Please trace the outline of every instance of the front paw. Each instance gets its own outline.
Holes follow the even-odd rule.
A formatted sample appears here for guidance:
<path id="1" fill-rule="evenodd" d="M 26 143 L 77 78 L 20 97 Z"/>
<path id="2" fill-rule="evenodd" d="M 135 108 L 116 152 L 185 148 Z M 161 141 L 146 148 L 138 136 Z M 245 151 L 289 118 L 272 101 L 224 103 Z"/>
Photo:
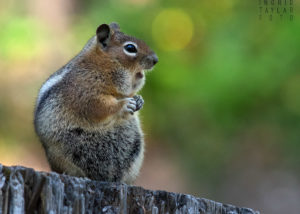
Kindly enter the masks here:
<path id="1" fill-rule="evenodd" d="M 141 95 L 136 95 L 133 97 L 136 102 L 136 107 L 135 111 L 136 111 L 140 110 L 143 106 L 144 105 L 144 101 Z"/>
<path id="2" fill-rule="evenodd" d="M 136 110 L 136 108 L 137 104 L 135 99 L 133 98 L 127 98 L 124 100 L 126 100 L 125 104 L 123 108 L 123 110 L 126 114 L 127 113 L 133 114 Z"/>

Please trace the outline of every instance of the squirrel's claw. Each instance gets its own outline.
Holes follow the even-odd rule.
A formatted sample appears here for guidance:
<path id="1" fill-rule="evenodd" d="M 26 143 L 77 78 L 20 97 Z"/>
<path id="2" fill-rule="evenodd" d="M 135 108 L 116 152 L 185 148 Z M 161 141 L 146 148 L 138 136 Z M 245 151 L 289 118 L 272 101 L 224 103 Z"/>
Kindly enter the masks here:
<path id="1" fill-rule="evenodd" d="M 144 105 L 144 101 L 141 95 L 136 95 L 132 98 L 134 98 L 136 102 L 136 107 L 135 111 L 136 111 L 140 110 L 143 106 Z"/>

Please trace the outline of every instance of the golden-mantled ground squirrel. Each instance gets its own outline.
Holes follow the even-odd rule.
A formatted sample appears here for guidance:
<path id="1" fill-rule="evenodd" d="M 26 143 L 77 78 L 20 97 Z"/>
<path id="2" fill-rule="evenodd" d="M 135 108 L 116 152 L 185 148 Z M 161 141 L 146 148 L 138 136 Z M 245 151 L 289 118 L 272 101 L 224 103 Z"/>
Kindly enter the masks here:
<path id="1" fill-rule="evenodd" d="M 57 172 L 75 176 L 86 177 L 96 180 L 132 183 L 137 176 L 143 160 L 144 142 L 137 111 L 142 108 L 144 102 L 141 96 L 135 94 L 143 87 L 145 80 L 145 70 L 151 69 L 159 61 L 156 55 L 143 41 L 120 32 L 118 24 L 112 23 L 109 25 L 103 24 L 98 27 L 95 35 L 89 40 L 80 53 L 64 66 L 49 77 L 41 87 L 36 103 L 34 124 L 36 132 L 44 146 L 48 160 L 52 169 Z"/>

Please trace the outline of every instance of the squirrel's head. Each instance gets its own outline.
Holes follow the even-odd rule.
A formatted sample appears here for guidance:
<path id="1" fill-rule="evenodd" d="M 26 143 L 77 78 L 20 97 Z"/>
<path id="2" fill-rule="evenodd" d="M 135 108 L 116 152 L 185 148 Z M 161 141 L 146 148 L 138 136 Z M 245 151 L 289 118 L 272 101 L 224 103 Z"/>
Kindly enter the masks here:
<path id="1" fill-rule="evenodd" d="M 154 65 L 158 62 L 158 58 L 156 54 L 149 48 L 145 42 L 134 37 L 125 34 L 120 31 L 120 26 L 116 23 L 111 23 L 110 25 L 104 24 L 101 25 L 97 28 L 96 33 L 97 42 L 102 53 L 106 55 L 110 59 L 116 61 L 122 68 L 124 72 L 129 72 L 132 78 L 133 90 L 136 91 L 140 89 L 143 85 L 144 81 L 144 71 L 152 69 Z"/>

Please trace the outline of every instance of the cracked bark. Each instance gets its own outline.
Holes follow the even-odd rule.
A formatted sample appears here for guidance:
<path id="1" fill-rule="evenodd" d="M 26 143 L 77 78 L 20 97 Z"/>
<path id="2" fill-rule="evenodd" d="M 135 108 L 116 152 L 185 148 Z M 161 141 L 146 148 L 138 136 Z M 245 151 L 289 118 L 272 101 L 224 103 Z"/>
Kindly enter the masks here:
<path id="1" fill-rule="evenodd" d="M 90 214 L 95 213 L 104 213 L 111 214 L 120 213 L 124 214 L 129 213 L 138 214 L 149 213 L 153 214 L 164 213 L 171 213 L 181 214 L 185 213 L 198 214 L 258 214 L 258 212 L 248 208 L 239 208 L 235 206 L 225 204 L 202 198 L 198 198 L 190 195 L 161 191 L 146 190 L 141 187 L 133 186 L 117 183 L 112 183 L 93 181 L 86 178 L 79 178 L 53 173 L 38 172 L 31 169 L 18 166 L 12 167 L 8 167 L 0 165 L 0 214 L 47 213 L 64 213 L 81 214 L 86 213 Z"/>

